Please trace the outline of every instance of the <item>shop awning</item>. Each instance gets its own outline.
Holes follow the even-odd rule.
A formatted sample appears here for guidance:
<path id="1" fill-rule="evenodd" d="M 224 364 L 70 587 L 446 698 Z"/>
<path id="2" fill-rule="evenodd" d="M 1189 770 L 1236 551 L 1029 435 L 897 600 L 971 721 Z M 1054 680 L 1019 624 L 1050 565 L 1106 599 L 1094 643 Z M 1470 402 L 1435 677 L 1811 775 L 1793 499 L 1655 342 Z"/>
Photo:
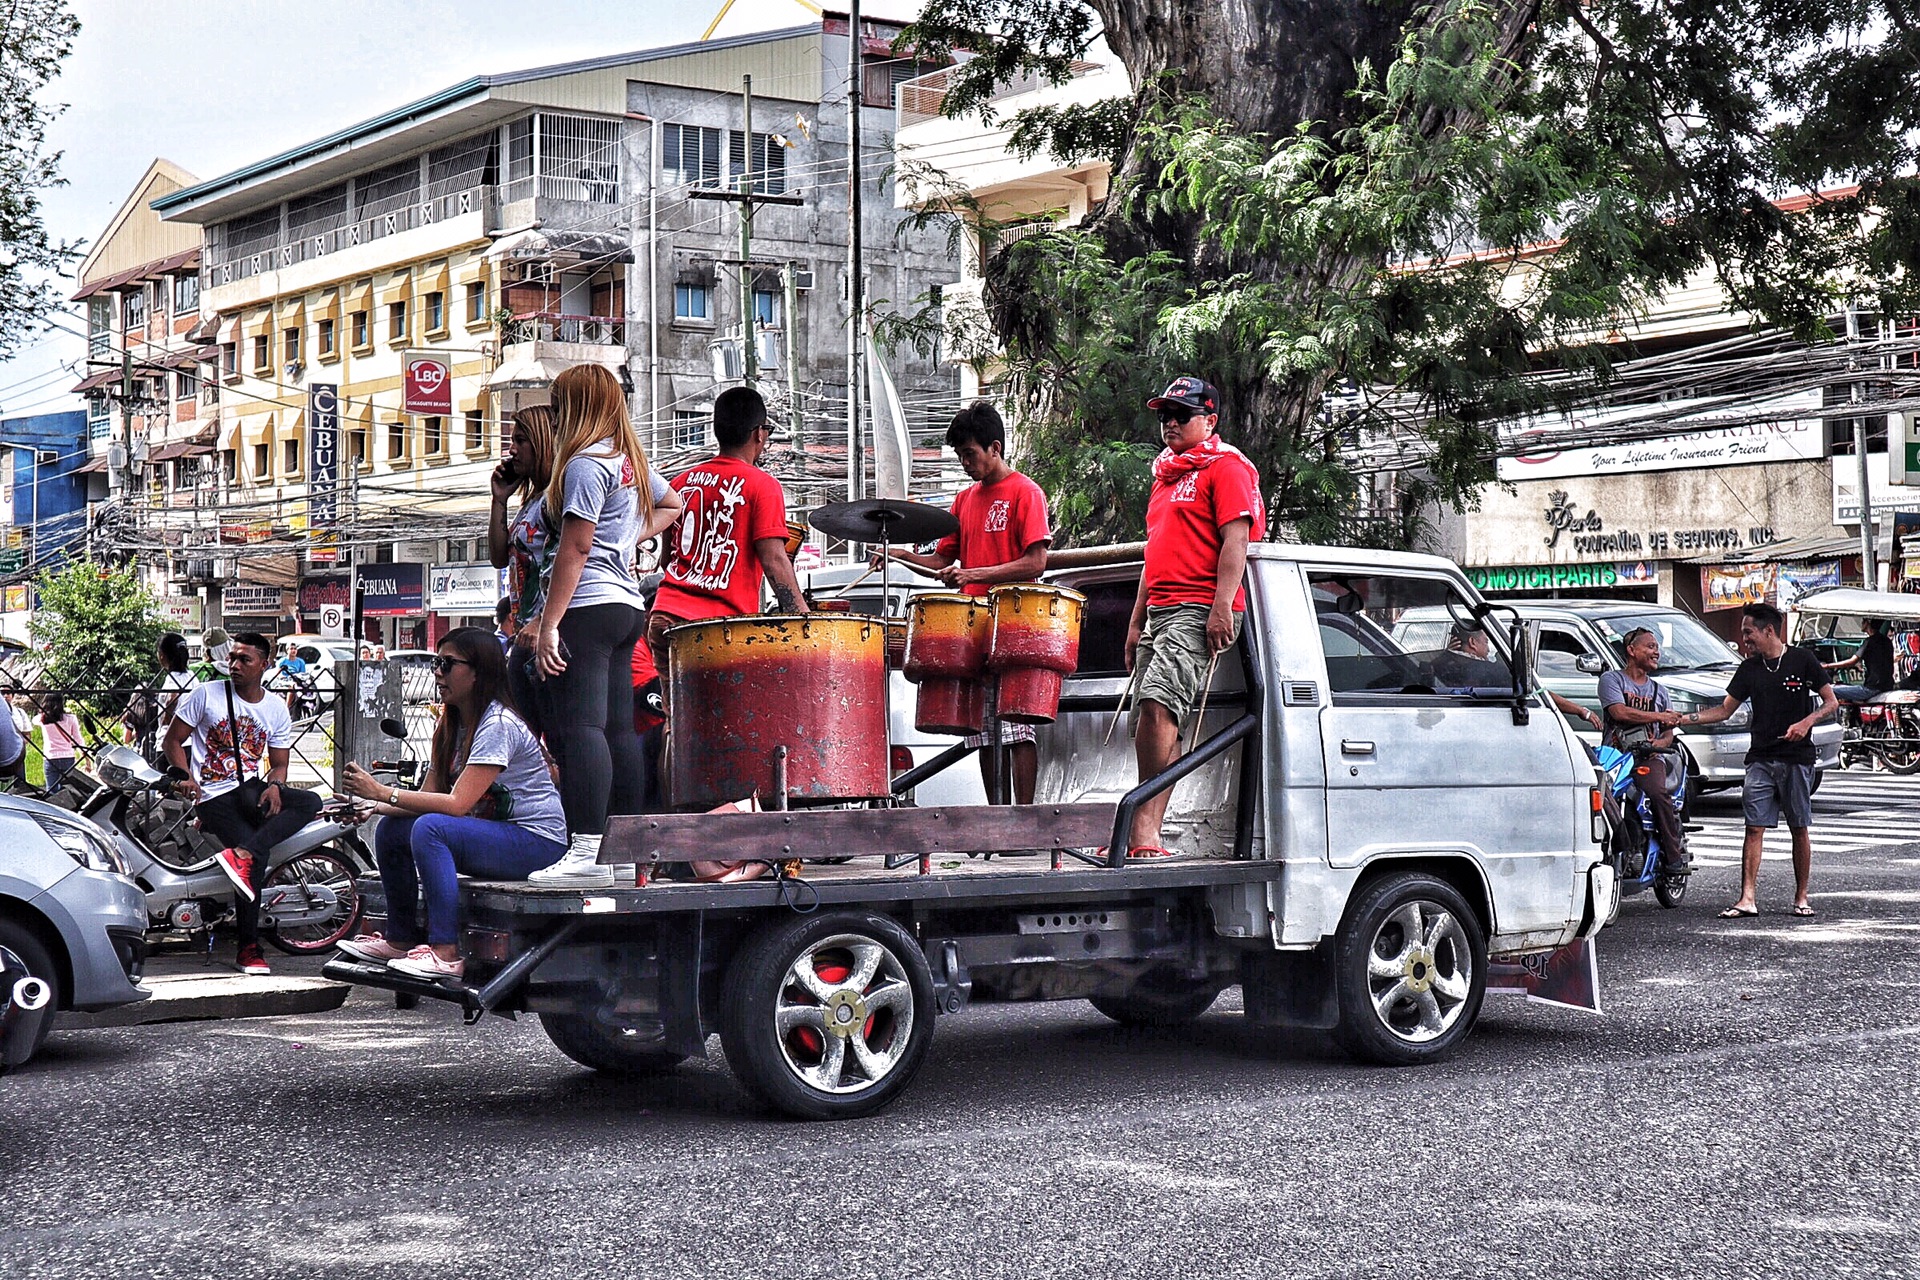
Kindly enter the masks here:
<path id="1" fill-rule="evenodd" d="M 70 389 L 71 393 L 77 394 L 89 391 L 117 381 L 122 377 L 122 371 L 118 369 L 105 369 L 88 375 Z"/>
<path id="2" fill-rule="evenodd" d="M 211 446 L 187 441 L 178 441 L 161 445 L 150 452 L 145 460 L 150 464 L 167 462 L 187 457 L 203 456 L 213 452 Z"/>
<path id="3" fill-rule="evenodd" d="M 561 361 L 548 361 L 530 357 L 516 357 L 503 362 L 489 377 L 485 385 L 488 390 L 501 390 L 518 388 L 533 389 L 548 387 L 567 364 Z"/>
<path id="4" fill-rule="evenodd" d="M 1835 559 L 1859 554 L 1861 543 L 1859 537 L 1834 536 L 1824 533 L 1780 540 L 1771 543 L 1735 550 L 1721 550 L 1683 559 L 1682 563 L 1701 565 L 1779 563 L 1795 563 Z M 1879 553 L 1885 555 L 1891 552 L 1891 537 L 1889 533 L 1879 538 Z"/>
<path id="5" fill-rule="evenodd" d="M 624 236 L 610 234 L 535 228 L 501 238 L 487 252 L 487 257 L 496 261 L 522 261 L 553 262 L 562 266 L 584 262 L 596 265 L 634 262 L 632 247 Z"/>
<path id="6" fill-rule="evenodd" d="M 73 470 L 72 474 L 102 473 L 107 470 L 108 462 L 106 457 L 102 456 L 93 459 Z"/>

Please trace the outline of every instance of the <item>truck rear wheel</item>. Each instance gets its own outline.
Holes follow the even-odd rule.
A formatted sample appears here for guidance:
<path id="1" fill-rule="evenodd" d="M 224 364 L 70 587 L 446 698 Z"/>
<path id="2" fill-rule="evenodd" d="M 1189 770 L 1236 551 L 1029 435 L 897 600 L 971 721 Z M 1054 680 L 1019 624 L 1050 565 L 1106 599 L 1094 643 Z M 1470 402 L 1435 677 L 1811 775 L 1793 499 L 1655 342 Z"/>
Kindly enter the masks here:
<path id="1" fill-rule="evenodd" d="M 1339 1013 L 1335 1037 L 1354 1057 L 1384 1065 L 1409 1065 L 1439 1060 L 1456 1048 L 1474 1025 L 1484 996 L 1487 964 L 1486 942 L 1481 922 L 1456 888 L 1425 873 L 1397 873 L 1366 883 L 1348 912 L 1334 944 Z"/>
<path id="2" fill-rule="evenodd" d="M 883 915 L 848 911 L 778 920 L 740 949 L 728 969 L 721 1002 L 721 1035 L 727 1061 L 744 1089 L 771 1107 L 802 1119 L 843 1119 L 872 1114 L 903 1092 L 925 1058 L 931 1039 L 934 1014 L 932 977 L 920 947 L 898 923 Z"/>
<path id="3" fill-rule="evenodd" d="M 1124 996 L 1091 996 L 1088 1000 L 1099 1013 L 1124 1026 L 1154 1029 L 1170 1029 L 1188 1024 L 1205 1014 L 1216 1001 L 1222 988 L 1212 981 L 1193 982 L 1166 968 L 1156 968 L 1145 973 Z"/>
<path id="4" fill-rule="evenodd" d="M 590 1015 L 542 1013 L 539 1017 L 542 1028 L 556 1048 L 575 1062 L 599 1072 L 615 1075 L 640 1076 L 654 1075 L 670 1071 L 686 1059 L 684 1055 L 660 1048 L 657 1041 L 640 1037 L 630 1030 L 607 1025 Z"/>

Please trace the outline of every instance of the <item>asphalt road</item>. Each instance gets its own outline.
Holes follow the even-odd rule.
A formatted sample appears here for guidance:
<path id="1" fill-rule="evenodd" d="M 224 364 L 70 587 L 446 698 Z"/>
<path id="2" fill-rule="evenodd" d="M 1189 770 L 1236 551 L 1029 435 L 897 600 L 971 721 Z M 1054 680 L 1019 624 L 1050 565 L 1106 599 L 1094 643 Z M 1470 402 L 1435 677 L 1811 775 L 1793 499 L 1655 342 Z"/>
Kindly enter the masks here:
<path id="1" fill-rule="evenodd" d="M 1712 917 L 1734 894 L 1733 868 L 1707 864 L 1676 912 L 1635 897 L 1600 942 L 1604 1017 L 1496 998 L 1463 1053 L 1442 1066 L 1401 1072 L 1355 1067 L 1318 1039 L 1277 1040 L 1245 1029 L 1230 999 L 1183 1035 L 1121 1032 L 1084 1004 L 978 1008 L 940 1023 L 930 1064 L 897 1107 L 868 1121 L 823 1127 L 774 1119 L 740 1100 L 718 1052 L 657 1083 L 603 1081 L 559 1056 L 532 1022 L 464 1028 L 447 1007 L 400 1013 L 367 992 L 323 1017 L 56 1033 L 40 1061 L 0 1082 L 0 1268 L 7 1276 L 1049 1276 L 1780 1276 L 1920 1276 L 1920 1125 L 1920 844 L 1824 852 L 1816 868 L 1814 921 L 1789 918 L 1787 867 L 1765 865 L 1760 919 L 1732 924 Z M 1737 822 L 1737 809 L 1715 805 L 1707 824 Z M 1920 785 L 1899 785 L 1898 806 L 1920 803 Z"/>

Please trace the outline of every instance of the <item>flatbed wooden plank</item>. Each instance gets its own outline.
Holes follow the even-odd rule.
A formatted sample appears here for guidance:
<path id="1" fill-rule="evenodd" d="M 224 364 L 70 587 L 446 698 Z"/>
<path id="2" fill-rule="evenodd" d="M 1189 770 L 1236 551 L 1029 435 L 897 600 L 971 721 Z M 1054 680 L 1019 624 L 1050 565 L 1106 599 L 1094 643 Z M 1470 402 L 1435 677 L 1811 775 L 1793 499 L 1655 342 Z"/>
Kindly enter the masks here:
<path id="1" fill-rule="evenodd" d="M 610 817 L 598 860 L 608 864 L 726 860 L 773 861 L 853 850 L 876 856 L 914 857 L 1027 850 L 1092 849 L 1108 843 L 1117 806 L 1097 803 L 1018 806 L 965 806 L 629 815 Z"/>
<path id="2" fill-rule="evenodd" d="M 648 886 L 593 890 L 546 888 L 522 882 L 471 882 L 467 887 L 472 916 L 643 915 L 691 911 L 746 910 L 788 905 L 871 903 L 961 903 L 976 901 L 1012 906 L 1024 901 L 1042 903 L 1226 884 L 1258 883 L 1280 879 L 1283 865 L 1276 861 L 1202 857 L 1101 869 L 1071 859 L 1060 871 L 1051 870 L 1046 857 L 943 860 L 926 876 L 907 868 L 888 872 L 876 863 L 808 866 L 802 880 L 782 886 L 771 878 L 731 884 L 655 883 Z"/>

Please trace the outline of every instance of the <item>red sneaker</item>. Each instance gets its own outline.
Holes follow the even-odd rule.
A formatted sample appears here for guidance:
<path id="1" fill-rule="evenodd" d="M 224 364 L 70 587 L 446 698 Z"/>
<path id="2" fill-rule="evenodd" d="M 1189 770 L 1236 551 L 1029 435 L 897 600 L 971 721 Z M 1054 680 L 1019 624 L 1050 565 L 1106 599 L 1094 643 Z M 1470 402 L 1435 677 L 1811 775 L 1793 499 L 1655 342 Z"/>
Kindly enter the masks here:
<path id="1" fill-rule="evenodd" d="M 261 946 L 257 942 L 240 945 L 237 955 L 237 964 L 242 973 L 249 976 L 270 976 L 271 970 L 264 958 Z"/>
<path id="2" fill-rule="evenodd" d="M 249 901 L 257 901 L 258 894 L 252 883 L 252 856 L 249 852 L 234 848 L 227 848 L 220 851 L 214 858 L 216 864 L 238 891 Z"/>

